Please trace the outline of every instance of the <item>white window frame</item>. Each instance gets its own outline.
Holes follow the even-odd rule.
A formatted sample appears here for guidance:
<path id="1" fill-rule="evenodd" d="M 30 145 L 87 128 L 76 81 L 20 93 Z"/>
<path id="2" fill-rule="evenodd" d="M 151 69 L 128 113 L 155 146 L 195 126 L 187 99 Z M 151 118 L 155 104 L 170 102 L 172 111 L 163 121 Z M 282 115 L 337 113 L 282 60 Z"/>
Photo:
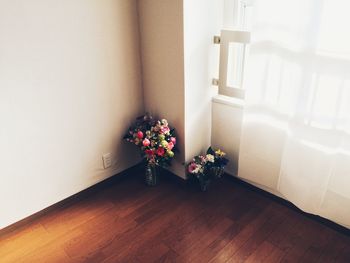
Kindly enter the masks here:
<path id="1" fill-rule="evenodd" d="M 244 99 L 245 91 L 242 86 L 243 86 L 243 80 L 245 60 L 246 48 L 246 44 L 250 43 L 250 33 L 245 31 L 222 30 L 220 40 L 220 52 L 219 75 L 219 94 Z M 238 63 L 241 63 L 241 68 L 239 73 L 241 82 L 236 86 L 229 86 L 227 82 L 228 73 L 228 69 L 229 49 L 230 43 L 241 43 L 243 46 L 243 54 L 233 54 L 234 59 L 239 59 Z"/>
<path id="2" fill-rule="evenodd" d="M 246 9 L 247 5 L 246 1 L 240 0 L 225 0 L 224 11 L 224 26 L 226 29 L 221 31 L 220 42 L 220 51 L 219 74 L 219 80 L 218 84 L 219 88 L 219 94 L 222 95 L 243 99 L 245 95 L 245 91 L 243 88 L 243 81 L 244 71 L 247 49 L 247 45 L 250 41 L 250 32 L 245 30 L 247 26 L 246 13 Z M 235 69 L 232 71 L 238 72 L 240 81 L 234 86 L 229 86 L 227 82 L 228 74 L 233 74 L 233 72 L 228 72 L 228 67 L 230 48 L 230 43 L 238 43 L 243 44 L 242 53 L 232 55 L 237 62 L 240 66 L 240 69 Z"/>

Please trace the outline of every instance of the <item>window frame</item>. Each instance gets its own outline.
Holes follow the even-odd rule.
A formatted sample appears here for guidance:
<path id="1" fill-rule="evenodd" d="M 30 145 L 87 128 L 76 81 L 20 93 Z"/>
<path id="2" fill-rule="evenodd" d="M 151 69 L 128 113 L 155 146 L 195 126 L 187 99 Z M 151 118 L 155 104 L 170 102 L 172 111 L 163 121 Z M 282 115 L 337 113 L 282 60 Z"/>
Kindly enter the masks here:
<path id="1" fill-rule="evenodd" d="M 231 97 L 234 97 L 244 99 L 245 94 L 245 90 L 242 88 L 243 82 L 244 69 L 246 49 L 246 44 L 250 42 L 250 32 L 244 31 L 222 30 L 220 40 L 220 51 L 219 74 L 219 94 Z M 236 86 L 229 86 L 227 82 L 228 72 L 229 49 L 230 43 L 239 43 L 243 45 L 243 54 L 240 54 L 240 58 L 238 54 L 233 54 L 239 61 L 237 62 L 242 63 L 240 73 L 239 71 L 241 81 L 240 85 Z"/>
<path id="2" fill-rule="evenodd" d="M 245 93 L 243 87 L 244 67 L 245 69 L 247 50 L 247 45 L 250 41 L 250 32 L 245 30 L 247 27 L 247 21 L 246 12 L 247 2 L 240 0 L 225 0 L 224 5 L 224 30 L 221 31 L 220 42 L 219 76 L 219 85 L 218 91 L 220 95 L 244 99 Z M 234 74 L 235 69 L 233 67 L 233 72 L 229 73 L 228 71 L 229 67 L 230 43 L 239 43 L 243 45 L 242 52 L 237 54 L 232 54 L 236 61 L 236 65 L 240 64 L 239 77 L 239 83 L 235 86 L 229 86 L 227 78 L 229 74 Z"/>

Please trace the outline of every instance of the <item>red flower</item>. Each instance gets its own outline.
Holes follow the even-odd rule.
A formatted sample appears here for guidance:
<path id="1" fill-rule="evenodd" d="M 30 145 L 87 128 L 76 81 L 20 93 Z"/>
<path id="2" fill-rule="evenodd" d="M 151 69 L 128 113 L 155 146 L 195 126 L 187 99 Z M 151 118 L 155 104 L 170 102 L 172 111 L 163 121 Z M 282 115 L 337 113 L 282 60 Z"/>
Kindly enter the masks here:
<path id="1" fill-rule="evenodd" d="M 162 156 L 163 156 L 165 152 L 164 148 L 160 147 L 157 149 L 157 155 Z"/>
<path id="2" fill-rule="evenodd" d="M 146 152 L 145 153 L 148 155 L 154 155 L 154 151 L 149 149 L 148 149 L 144 151 Z"/>
<path id="3" fill-rule="evenodd" d="M 144 136 L 142 131 L 138 131 L 137 133 L 137 137 L 140 139 L 144 138 L 142 137 Z"/>
<path id="4" fill-rule="evenodd" d="M 171 137 L 170 140 L 175 146 L 176 143 L 176 138 L 175 137 Z"/>

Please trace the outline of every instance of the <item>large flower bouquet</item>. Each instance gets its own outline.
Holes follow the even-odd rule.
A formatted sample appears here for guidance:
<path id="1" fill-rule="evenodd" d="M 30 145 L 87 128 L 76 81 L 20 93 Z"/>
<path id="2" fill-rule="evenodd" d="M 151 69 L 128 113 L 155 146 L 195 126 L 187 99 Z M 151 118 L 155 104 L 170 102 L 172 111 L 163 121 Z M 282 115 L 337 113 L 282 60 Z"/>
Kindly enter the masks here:
<path id="1" fill-rule="evenodd" d="M 187 166 L 187 171 L 190 176 L 197 178 L 203 191 L 206 191 L 209 184 L 212 179 L 219 178 L 223 175 L 225 166 L 226 166 L 229 160 L 225 157 L 226 153 L 225 153 L 219 149 L 214 151 L 210 146 L 205 155 L 201 155 L 195 156 L 191 162 Z"/>
<path id="2" fill-rule="evenodd" d="M 154 120 L 152 116 L 148 114 L 137 118 L 135 123 L 130 127 L 127 133 L 124 137 L 127 141 L 132 143 L 139 147 L 141 151 L 141 155 L 148 165 L 157 166 L 169 166 L 173 157 L 176 143 L 176 138 L 174 134 L 174 129 L 170 128 L 168 123 L 166 119 Z"/>

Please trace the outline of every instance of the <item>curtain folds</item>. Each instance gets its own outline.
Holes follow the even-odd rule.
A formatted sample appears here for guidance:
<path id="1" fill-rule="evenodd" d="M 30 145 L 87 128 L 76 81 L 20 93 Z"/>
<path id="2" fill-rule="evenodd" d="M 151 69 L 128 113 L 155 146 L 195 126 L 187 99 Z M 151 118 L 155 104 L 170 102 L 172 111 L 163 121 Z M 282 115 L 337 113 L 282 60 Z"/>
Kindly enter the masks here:
<path id="1" fill-rule="evenodd" d="M 347 0 L 256 0 L 253 9 L 252 37 L 245 79 L 246 97 L 246 106 L 244 110 L 238 176 L 278 192 L 288 200 L 292 202 L 304 211 L 325 217 L 350 228 L 350 38 L 347 27 L 350 23 L 348 12 L 350 5 Z"/>

